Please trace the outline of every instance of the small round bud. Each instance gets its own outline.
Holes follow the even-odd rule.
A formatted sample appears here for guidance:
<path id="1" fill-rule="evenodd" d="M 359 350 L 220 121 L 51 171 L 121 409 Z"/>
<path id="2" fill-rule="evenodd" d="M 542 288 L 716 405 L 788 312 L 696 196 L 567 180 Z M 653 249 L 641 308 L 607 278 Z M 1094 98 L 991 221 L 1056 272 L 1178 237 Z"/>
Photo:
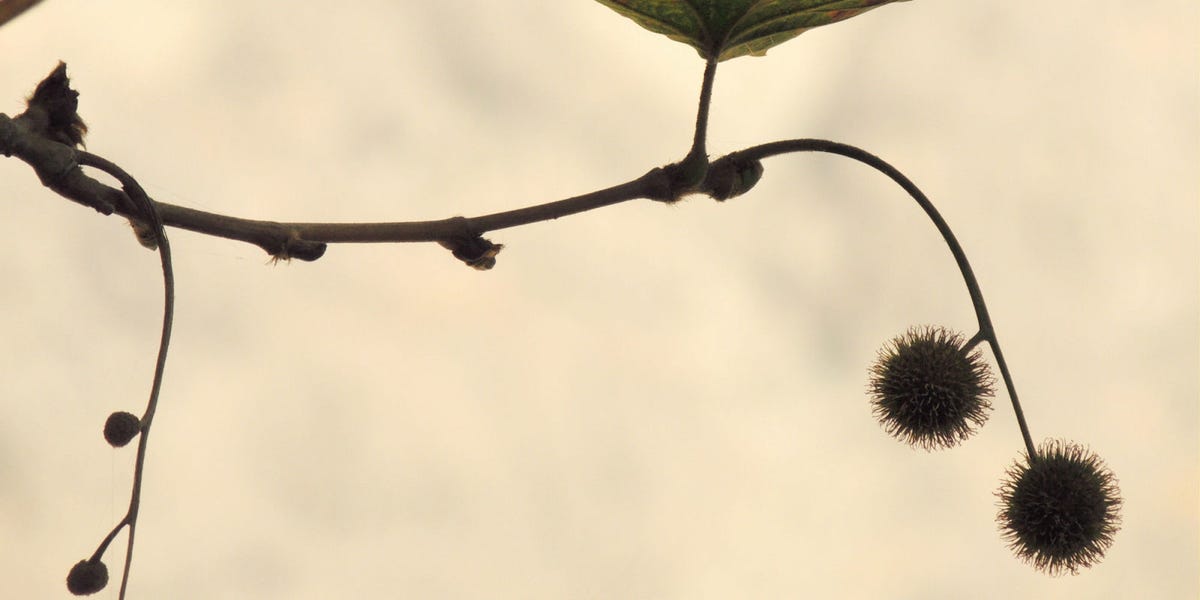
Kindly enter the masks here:
<path id="1" fill-rule="evenodd" d="M 477 270 L 489 270 L 496 265 L 496 257 L 503 248 L 504 244 L 496 244 L 480 236 L 476 236 L 472 238 L 455 238 L 439 240 L 439 244 L 451 251 L 454 257 Z"/>
<path id="2" fill-rule="evenodd" d="M 1000 508 L 997 518 L 1003 536 L 1017 556 L 1034 567 L 1053 576 L 1068 572 L 1074 574 L 1101 561 L 1120 527 L 1120 491 L 1114 475 L 1094 453 L 1079 445 L 1052 440 L 1042 443 L 1035 460 L 1025 456 L 1006 471 L 1006 477 L 997 493 Z"/>
<path id="3" fill-rule="evenodd" d="M 82 560 L 73 566 L 69 573 L 66 581 L 69 592 L 77 596 L 90 595 L 100 591 L 108 584 L 108 571 L 106 565 L 101 561 Z"/>
<path id="4" fill-rule="evenodd" d="M 904 335 L 894 339 L 880 351 L 877 362 L 870 368 L 869 391 L 874 414 L 887 433 L 908 444 L 928 450 L 952 447 L 970 437 L 987 420 L 992 392 L 992 376 L 980 352 L 966 350 L 962 336 L 937 327 L 912 328 Z"/>
<path id="5" fill-rule="evenodd" d="M 732 155 L 715 161 L 710 167 L 703 185 L 706 193 L 716 200 L 721 201 L 727 200 L 745 193 L 755 186 L 761 178 L 764 171 L 760 160 L 749 160 Z"/>
<path id="6" fill-rule="evenodd" d="M 121 411 L 112 413 L 105 422 L 103 433 L 107 442 L 114 447 L 123 447 L 141 432 L 141 422 L 138 417 L 130 413 Z"/>
<path id="7" fill-rule="evenodd" d="M 129 223 L 140 245 L 151 250 L 158 250 L 158 240 L 157 233 L 152 226 L 140 220 L 130 218 Z"/>

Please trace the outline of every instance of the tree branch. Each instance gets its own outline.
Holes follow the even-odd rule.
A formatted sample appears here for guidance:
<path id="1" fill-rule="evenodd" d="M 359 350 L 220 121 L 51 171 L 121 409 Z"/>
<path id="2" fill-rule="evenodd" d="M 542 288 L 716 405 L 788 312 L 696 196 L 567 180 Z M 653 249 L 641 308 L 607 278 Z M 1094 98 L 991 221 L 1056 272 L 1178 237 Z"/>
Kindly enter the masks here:
<path id="1" fill-rule="evenodd" d="M 439 242 L 452 249 L 487 232 L 554 219 L 630 200 L 643 198 L 666 200 L 678 186 L 673 185 L 670 173 L 656 167 L 637 179 L 586 194 L 543 204 L 470 218 L 458 216 L 434 221 L 359 223 L 317 223 L 281 222 L 240 218 L 154 201 L 164 225 L 253 244 L 277 258 L 313 261 L 323 256 L 327 243 Z M 143 213 L 123 190 L 107 185 L 85 174 L 80 167 L 78 151 L 70 146 L 47 138 L 28 124 L 30 118 L 24 113 L 13 118 L 0 113 L 0 154 L 17 157 L 31 166 L 44 184 L 59 195 L 107 215 L 115 213 L 130 219 L 137 227 Z"/>
<path id="2" fill-rule="evenodd" d="M 40 2 L 42 0 L 8 0 L 4 2 L 0 2 L 0 25 L 5 24 L 20 15 Z"/>
<path id="3" fill-rule="evenodd" d="M 655 168 L 640 177 L 621 184 L 566 199 L 475 217 L 458 216 L 432 221 L 357 223 L 304 223 L 245 219 L 149 200 L 164 225 L 257 245 L 276 259 L 316 260 L 323 255 L 328 243 L 371 243 L 436 242 L 451 250 L 455 257 L 478 269 L 491 269 L 502 246 L 481 237 L 486 232 L 554 219 L 634 199 L 647 199 L 671 203 L 691 193 L 702 193 L 723 200 L 747 191 L 762 173 L 758 161 L 726 160 L 709 163 L 705 149 L 705 134 L 717 61 L 709 60 L 706 65 L 702 84 L 693 146 L 682 161 Z M 63 62 L 35 90 L 26 111 L 12 118 L 0 112 L 0 153 L 18 158 L 32 166 L 44 185 L 62 196 L 108 215 L 116 213 L 129 219 L 143 245 L 153 248 L 157 245 L 153 227 L 143 221 L 146 211 L 130 198 L 125 191 L 93 179 L 81 170 L 81 152 L 74 147 L 82 142 L 86 126 L 76 113 L 78 93 L 70 87 Z"/>

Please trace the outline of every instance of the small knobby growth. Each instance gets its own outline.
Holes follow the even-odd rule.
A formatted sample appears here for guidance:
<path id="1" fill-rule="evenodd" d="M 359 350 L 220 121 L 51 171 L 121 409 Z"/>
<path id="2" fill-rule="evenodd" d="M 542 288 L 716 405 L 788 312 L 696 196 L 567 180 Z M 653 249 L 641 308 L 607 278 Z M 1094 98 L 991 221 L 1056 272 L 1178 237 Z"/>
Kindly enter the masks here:
<path id="1" fill-rule="evenodd" d="M 108 160 L 79 149 L 87 129 L 78 113 L 78 94 L 71 86 L 61 62 L 35 89 L 24 112 L 12 118 L 0 113 L 0 153 L 27 162 L 50 190 L 106 215 L 116 213 L 131 220 L 138 243 L 161 254 L 164 289 L 164 314 L 159 353 L 146 409 L 140 416 L 122 411 L 112 413 L 102 428 L 105 440 L 116 449 L 138 440 L 129 509 L 90 555 L 70 569 L 66 586 L 73 595 L 90 595 L 106 587 L 109 572 L 102 559 L 110 543 L 127 527 L 128 537 L 120 594 L 124 599 L 130 574 L 148 438 L 158 401 L 172 326 L 174 287 L 169 243 L 164 225 L 259 245 L 276 260 L 319 260 L 330 243 L 401 242 L 437 242 L 463 263 L 480 270 L 492 269 L 503 246 L 482 237 L 487 232 L 553 219 L 635 199 L 674 203 L 688 195 L 703 194 L 722 202 L 749 192 L 764 174 L 762 159 L 795 152 L 821 152 L 844 156 L 873 168 L 900 186 L 929 217 L 957 263 L 975 311 L 978 329 L 969 339 L 940 327 L 914 328 L 887 343 L 869 371 L 869 407 L 887 433 L 912 446 L 928 450 L 949 448 L 964 442 L 988 421 L 994 380 L 979 345 L 986 343 L 992 352 L 1024 441 L 1025 453 L 1008 472 L 998 492 L 1000 532 L 1017 556 L 1053 576 L 1091 566 L 1103 557 L 1119 527 L 1121 501 L 1116 479 L 1096 455 L 1074 443 L 1052 441 L 1035 448 L 978 284 L 961 245 L 929 199 L 898 169 L 858 147 L 819 139 L 794 139 L 766 143 L 710 159 L 705 146 L 707 119 L 717 63 L 744 55 L 759 55 L 810 28 L 833 23 L 898 0 L 847 0 L 835 3 L 793 0 L 763 3 L 752 0 L 598 0 L 647 29 L 693 46 L 705 61 L 693 146 L 681 161 L 652 169 L 637 179 L 567 199 L 473 218 L 457 216 L 437 221 L 374 223 L 287 223 L 251 220 L 205 212 L 151 200 L 133 177 Z M 0 3 L 0 25 L 37 2 Z M 118 189 L 85 175 L 81 167 L 100 169 L 121 183 Z"/>

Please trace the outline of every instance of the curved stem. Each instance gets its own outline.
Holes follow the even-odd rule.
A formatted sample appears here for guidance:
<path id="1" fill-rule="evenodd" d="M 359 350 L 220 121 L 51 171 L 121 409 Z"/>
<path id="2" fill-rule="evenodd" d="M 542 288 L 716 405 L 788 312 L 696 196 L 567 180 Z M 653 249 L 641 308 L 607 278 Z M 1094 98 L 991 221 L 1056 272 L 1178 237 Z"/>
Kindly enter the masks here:
<path id="1" fill-rule="evenodd" d="M 144 471 L 149 432 L 155 415 L 163 379 L 173 323 L 174 301 L 174 281 L 170 245 L 165 233 L 162 220 L 155 206 L 135 179 L 119 167 L 103 158 L 80 150 L 78 156 L 79 164 L 98 168 L 118 179 L 129 196 L 142 210 L 141 218 L 149 221 L 158 247 L 163 276 L 164 292 L 164 313 L 158 354 L 150 393 L 146 409 L 141 419 L 141 427 L 129 507 L 126 516 L 106 539 L 102 547 L 108 543 L 123 524 L 128 525 L 129 529 L 125 561 L 119 595 L 121 600 L 125 598 L 131 565 Z"/>
<path id="2" fill-rule="evenodd" d="M 89 560 L 93 562 L 100 560 L 108 547 L 118 534 L 128 523 L 128 513 L 113 528 L 101 542 Z"/>
<path id="3" fill-rule="evenodd" d="M 969 294 L 977 317 L 980 332 L 971 339 L 976 343 L 980 337 L 988 341 L 1006 386 L 1009 397 L 1031 461 L 1037 460 L 1037 452 L 1032 440 L 1012 379 L 997 338 L 979 285 L 963 249 L 945 220 L 921 190 L 896 168 L 873 154 L 854 146 L 820 139 L 795 139 L 759 145 L 734 153 L 737 157 L 753 160 L 794 152 L 821 152 L 843 156 L 867 165 L 886 175 L 905 190 L 920 206 L 938 230 L 956 261 Z"/>

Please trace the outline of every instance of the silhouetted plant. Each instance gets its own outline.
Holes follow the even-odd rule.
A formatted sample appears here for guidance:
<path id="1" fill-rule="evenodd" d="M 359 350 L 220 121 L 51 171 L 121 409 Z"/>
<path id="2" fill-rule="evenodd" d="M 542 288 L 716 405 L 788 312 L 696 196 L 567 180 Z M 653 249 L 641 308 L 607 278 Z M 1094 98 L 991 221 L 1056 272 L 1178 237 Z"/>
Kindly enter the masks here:
<path id="1" fill-rule="evenodd" d="M 116 448 L 139 438 L 130 501 L 126 514 L 103 539 L 91 557 L 74 565 L 67 578 L 68 591 L 79 596 L 94 593 L 106 586 L 109 573 L 101 557 L 120 531 L 129 528 L 120 595 L 124 599 L 129 579 L 149 434 L 157 407 L 172 327 L 174 285 L 169 242 L 163 225 L 256 244 L 275 259 L 313 261 L 323 256 L 329 243 L 400 242 L 437 242 L 466 264 L 480 270 L 492 269 L 503 246 L 482 237 L 487 232 L 557 218 L 638 198 L 673 203 L 690 194 L 703 194 L 722 202 L 748 192 L 763 177 L 763 159 L 795 152 L 819 152 L 841 155 L 871 167 L 893 180 L 917 202 L 941 235 L 959 268 L 977 316 L 978 331 L 968 339 L 941 327 L 914 328 L 887 344 L 870 370 L 870 406 L 886 432 L 906 443 L 927 450 L 953 447 L 970 438 L 988 419 L 993 378 L 978 345 L 988 344 L 1005 385 L 1027 452 L 1011 469 L 999 491 L 1001 532 L 1018 557 L 1055 576 L 1099 562 L 1119 527 L 1121 501 L 1115 477 L 1094 454 L 1075 444 L 1054 441 L 1035 448 L 978 284 L 959 242 L 928 198 L 894 166 L 857 147 L 820 139 L 793 139 L 757 145 L 710 160 L 705 143 L 708 112 L 718 62 L 745 55 L 759 55 L 810 28 L 833 23 L 896 0 L 846 0 L 834 3 L 795 0 L 761 3 L 750 0 L 598 0 L 648 29 L 693 46 L 705 61 L 694 139 L 685 157 L 625 183 L 560 201 L 471 218 L 454 217 L 437 221 L 376 223 L 294 223 L 249 220 L 152 201 L 133 177 L 108 160 L 78 149 L 87 130 L 77 111 L 79 93 L 71 89 L 63 63 L 36 87 L 24 112 L 12 118 L 0 113 L 0 151 L 30 164 L 44 184 L 59 195 L 108 215 L 115 213 L 130 219 L 139 243 L 160 253 L 164 287 L 164 315 L 159 352 L 146 409 L 140 417 L 128 412 L 113 412 L 104 425 L 104 438 Z M 0 25 L 37 2 L 26 1 L 0 6 Z M 121 183 L 119 189 L 90 178 L 81 167 L 100 169 Z"/>

